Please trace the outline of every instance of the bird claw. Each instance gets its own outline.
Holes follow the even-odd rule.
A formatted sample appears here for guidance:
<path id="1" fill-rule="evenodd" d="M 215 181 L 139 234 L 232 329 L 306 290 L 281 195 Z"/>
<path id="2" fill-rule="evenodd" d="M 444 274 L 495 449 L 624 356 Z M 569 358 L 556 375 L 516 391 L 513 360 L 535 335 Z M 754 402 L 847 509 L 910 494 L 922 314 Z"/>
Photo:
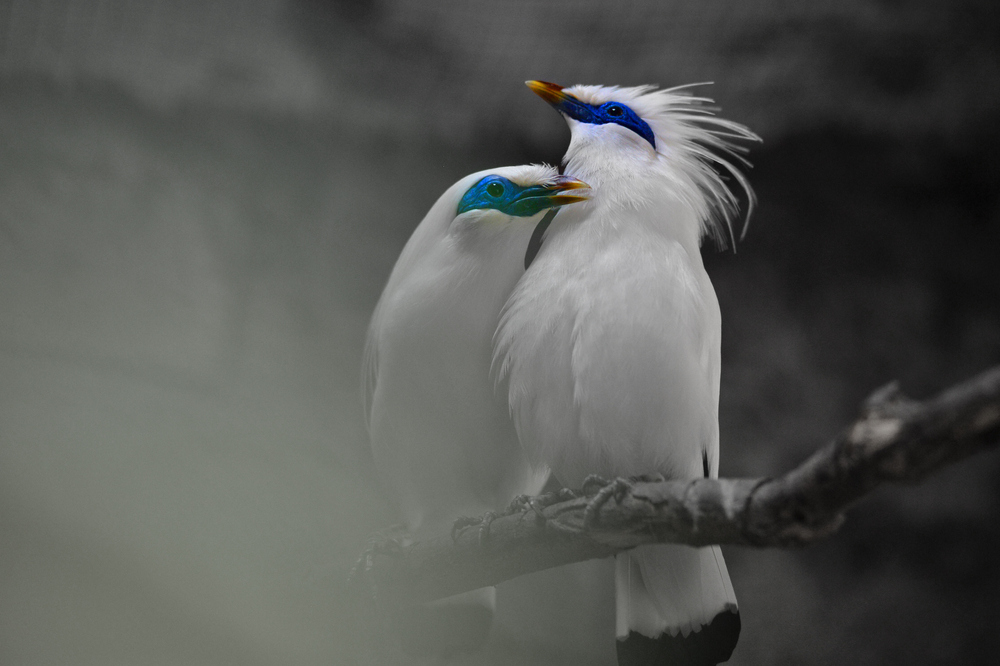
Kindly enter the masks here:
<path id="1" fill-rule="evenodd" d="M 493 521 L 498 518 L 498 514 L 492 511 L 487 511 L 482 517 L 478 534 L 480 547 L 485 546 L 489 539 L 490 533 L 490 527 Z"/>
<path id="2" fill-rule="evenodd" d="M 601 487 L 587 505 L 584 512 L 584 527 L 589 528 L 597 523 L 600 509 L 613 497 L 618 503 L 633 488 L 633 480 L 619 477 L 609 481 L 595 475 L 591 475 L 585 480 L 583 485 L 584 489 L 597 485 Z"/>
<path id="3" fill-rule="evenodd" d="M 481 517 L 473 517 L 463 516 L 456 519 L 453 523 L 451 530 L 451 537 L 453 542 L 457 540 L 460 534 L 467 528 L 473 525 L 481 524 Z"/>
<path id="4" fill-rule="evenodd" d="M 527 516 L 529 511 L 534 513 L 536 521 L 541 522 L 545 522 L 545 517 L 542 512 L 545 506 L 544 502 L 542 498 L 526 494 L 522 494 L 515 497 L 508 506 L 503 515 L 512 515 L 518 513 L 522 513 L 522 519 Z"/>
<path id="5" fill-rule="evenodd" d="M 581 487 L 582 494 L 590 494 L 595 487 L 598 491 L 612 482 L 603 477 L 596 474 L 589 474 L 584 480 Z"/>
<path id="6" fill-rule="evenodd" d="M 534 510 L 537 512 L 536 506 L 537 502 L 536 497 L 528 494 L 520 494 L 512 499 L 504 513 L 504 515 L 511 515 L 516 513 L 525 512 L 529 510 Z"/>
<path id="7" fill-rule="evenodd" d="M 520 495 L 514 498 L 505 513 L 507 515 L 520 512 L 525 514 L 529 511 L 534 512 L 537 522 L 545 522 L 544 509 L 552 505 L 578 498 L 577 492 L 567 488 L 561 488 L 554 491 L 537 496 L 527 495 Z"/>
<path id="8" fill-rule="evenodd" d="M 548 523 L 547 519 L 543 512 L 545 508 L 563 502 L 578 498 L 579 494 L 574 490 L 566 488 L 561 488 L 551 492 L 536 496 L 524 494 L 516 496 L 502 513 L 488 511 L 480 517 L 460 517 L 454 521 L 451 532 L 452 539 L 454 542 L 465 529 L 474 525 L 479 525 L 479 542 L 482 547 L 489 541 L 490 533 L 490 527 L 493 521 L 500 517 L 521 513 L 526 516 L 529 511 L 534 513 L 537 521 L 541 523 Z M 550 523 L 554 528 L 571 532 L 575 531 L 561 525 Z"/>
<path id="9" fill-rule="evenodd" d="M 547 499 L 545 506 L 579 498 L 578 492 L 568 488 L 561 488 L 557 490 L 542 496 L 542 497 Z M 552 501 L 548 501 L 550 497 Z"/>
<path id="10" fill-rule="evenodd" d="M 489 540 L 489 532 L 491 523 L 499 517 L 499 514 L 492 511 L 488 511 L 479 517 L 460 517 L 454 521 L 451 531 L 452 540 L 456 541 L 458 537 L 465 529 L 474 525 L 479 525 L 478 539 L 480 546 L 484 546 Z"/>

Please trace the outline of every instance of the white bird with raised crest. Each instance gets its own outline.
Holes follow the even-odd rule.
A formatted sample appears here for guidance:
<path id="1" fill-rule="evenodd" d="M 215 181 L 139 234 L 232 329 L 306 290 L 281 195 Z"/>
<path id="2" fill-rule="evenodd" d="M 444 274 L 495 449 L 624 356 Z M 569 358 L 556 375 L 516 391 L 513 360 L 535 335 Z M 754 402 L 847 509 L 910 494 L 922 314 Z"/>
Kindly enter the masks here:
<path id="1" fill-rule="evenodd" d="M 450 187 L 435 203 L 402 250 L 375 309 L 368 332 L 363 363 L 364 400 L 374 462 L 386 490 L 392 494 L 410 538 L 447 533 L 458 518 L 503 510 L 517 494 L 538 494 L 547 478 L 547 470 L 529 465 L 522 453 L 507 407 L 505 391 L 497 392 L 490 375 L 493 339 L 502 306 L 523 273 L 530 236 L 546 212 L 584 200 L 586 184 L 543 164 L 491 169 L 467 176 Z M 475 649 L 487 638 L 495 602 L 494 588 L 486 588 L 416 608 L 397 618 L 395 629 L 404 650 L 414 654 L 443 655 Z"/>
<path id="2" fill-rule="evenodd" d="M 672 479 L 718 476 L 721 315 L 717 298 L 699 252 L 702 238 L 709 233 L 724 245 L 739 201 L 723 179 L 732 177 L 746 192 L 752 207 L 753 193 L 735 163 L 743 161 L 738 141 L 758 138 L 743 126 L 714 116 L 706 101 L 679 88 L 575 86 L 570 88 L 531 80 L 527 85 L 564 115 L 572 132 L 563 172 L 587 181 L 593 187 L 591 200 L 562 212 L 552 223 L 539 253 L 512 293 L 497 332 L 494 362 L 496 376 L 507 383 L 510 408 L 525 454 L 568 487 L 580 487 L 591 474 L 609 478 L 657 475 Z M 617 647 L 619 664 L 716 664 L 729 659 L 741 629 L 736 597 L 719 547 L 656 545 L 637 548 L 616 556 Z"/>

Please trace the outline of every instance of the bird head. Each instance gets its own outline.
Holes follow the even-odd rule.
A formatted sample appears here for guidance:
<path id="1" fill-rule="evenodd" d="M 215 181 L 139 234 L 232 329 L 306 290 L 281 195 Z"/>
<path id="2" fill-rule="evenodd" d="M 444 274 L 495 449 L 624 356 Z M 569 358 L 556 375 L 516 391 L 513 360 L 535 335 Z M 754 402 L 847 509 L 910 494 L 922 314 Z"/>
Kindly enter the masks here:
<path id="1" fill-rule="evenodd" d="M 558 174 L 556 168 L 546 165 L 524 165 L 513 167 L 505 167 L 475 174 L 457 183 L 455 192 L 458 197 L 450 230 L 451 235 L 485 237 L 495 235 L 508 225 L 523 222 L 528 229 L 548 210 L 588 200 L 587 184 L 578 178 Z"/>
<path id="2" fill-rule="evenodd" d="M 561 113 L 569 123 L 575 139 L 582 135 L 597 141 L 614 141 L 624 145 L 633 144 L 634 150 L 656 153 L 657 140 L 651 125 L 631 106 L 636 95 L 632 91 L 637 89 L 606 88 L 598 86 L 576 86 L 568 90 L 556 84 L 541 81 L 527 81 L 526 85 Z"/>
<path id="3" fill-rule="evenodd" d="M 725 181 L 724 176 L 731 176 L 746 192 L 752 210 L 754 194 L 738 165 L 750 166 L 743 155 L 748 151 L 740 142 L 759 141 L 759 137 L 742 125 L 713 115 L 712 100 L 688 94 L 684 86 L 661 90 L 653 86 L 617 87 L 578 85 L 567 88 L 543 81 L 527 81 L 526 85 L 563 115 L 571 129 L 571 141 L 564 160 L 567 172 L 580 176 L 601 190 L 602 195 L 627 206 L 640 207 L 655 202 L 663 192 L 691 210 L 703 230 L 713 234 L 721 245 L 725 245 L 724 230 L 732 237 L 729 219 L 738 209 L 738 200 Z"/>

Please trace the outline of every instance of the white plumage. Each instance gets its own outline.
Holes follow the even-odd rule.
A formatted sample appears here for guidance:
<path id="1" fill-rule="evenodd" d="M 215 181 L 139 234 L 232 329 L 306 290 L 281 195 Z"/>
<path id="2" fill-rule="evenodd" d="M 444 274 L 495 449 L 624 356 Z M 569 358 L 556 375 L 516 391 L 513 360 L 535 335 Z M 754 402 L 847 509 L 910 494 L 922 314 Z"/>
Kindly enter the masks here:
<path id="1" fill-rule="evenodd" d="M 593 189 L 591 201 L 564 211 L 553 223 L 538 256 L 515 289 L 505 309 L 496 337 L 495 366 L 499 378 L 508 382 L 509 404 L 525 454 L 536 464 L 549 466 L 563 484 L 577 488 L 590 473 L 608 477 L 661 474 L 669 478 L 717 477 L 719 454 L 718 406 L 720 374 L 721 317 L 716 296 L 700 256 L 700 240 L 708 232 L 720 239 L 737 201 L 715 169 L 720 168 L 750 191 L 743 177 L 733 165 L 730 138 L 753 139 L 754 135 L 740 125 L 708 115 L 701 99 L 673 90 L 579 86 L 564 90 L 552 84 L 529 82 L 530 86 L 565 115 L 573 134 L 565 159 L 565 172 L 589 182 Z M 729 657 L 739 631 L 735 596 L 719 549 L 670 545 L 638 548 L 617 558 L 616 577 L 620 663 L 637 660 L 634 645 L 643 643 L 642 655 L 670 655 L 681 663 L 712 663 Z M 709 640 L 709 631 L 694 635 L 724 612 L 727 646 L 682 660 L 693 643 Z M 662 652 L 647 640 L 669 637 Z"/>
<path id="2" fill-rule="evenodd" d="M 373 314 L 365 347 L 363 376 L 366 413 L 375 465 L 387 490 L 393 494 L 408 532 L 417 538 L 448 532 L 456 518 L 501 510 L 518 494 L 539 492 L 547 476 L 547 469 L 530 466 L 523 455 L 507 409 L 505 391 L 497 392 L 489 376 L 493 338 L 501 308 L 524 270 L 525 250 L 534 227 L 547 209 L 583 199 L 563 192 L 584 187 L 578 180 L 558 175 L 555 169 L 541 164 L 493 169 L 470 175 L 449 188 L 433 206 L 404 247 Z M 485 637 L 494 602 L 493 587 L 450 599 L 436 608 L 465 606 L 443 616 L 435 629 L 432 608 L 425 608 L 413 624 L 408 641 L 413 651 L 445 653 L 473 647 Z M 482 185 L 488 178 L 506 179 L 508 191 L 494 202 Z M 458 211 L 473 196 L 470 210 Z M 465 630 L 452 625 L 466 622 Z M 512 206 L 516 214 L 503 212 Z"/>

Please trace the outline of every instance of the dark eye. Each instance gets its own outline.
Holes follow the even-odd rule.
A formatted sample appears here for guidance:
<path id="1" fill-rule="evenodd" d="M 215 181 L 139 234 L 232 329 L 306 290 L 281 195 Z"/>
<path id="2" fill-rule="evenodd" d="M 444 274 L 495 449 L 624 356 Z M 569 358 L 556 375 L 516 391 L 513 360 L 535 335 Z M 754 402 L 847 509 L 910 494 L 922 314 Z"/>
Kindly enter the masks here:
<path id="1" fill-rule="evenodd" d="M 492 182 L 487 186 L 486 190 L 489 195 L 493 197 L 497 198 L 503 195 L 505 190 L 504 186 L 498 182 Z"/>
<path id="2" fill-rule="evenodd" d="M 624 111 L 622 107 L 618 105 L 614 104 L 607 107 L 606 110 L 607 115 L 613 117 L 619 117 L 624 115 Z"/>

